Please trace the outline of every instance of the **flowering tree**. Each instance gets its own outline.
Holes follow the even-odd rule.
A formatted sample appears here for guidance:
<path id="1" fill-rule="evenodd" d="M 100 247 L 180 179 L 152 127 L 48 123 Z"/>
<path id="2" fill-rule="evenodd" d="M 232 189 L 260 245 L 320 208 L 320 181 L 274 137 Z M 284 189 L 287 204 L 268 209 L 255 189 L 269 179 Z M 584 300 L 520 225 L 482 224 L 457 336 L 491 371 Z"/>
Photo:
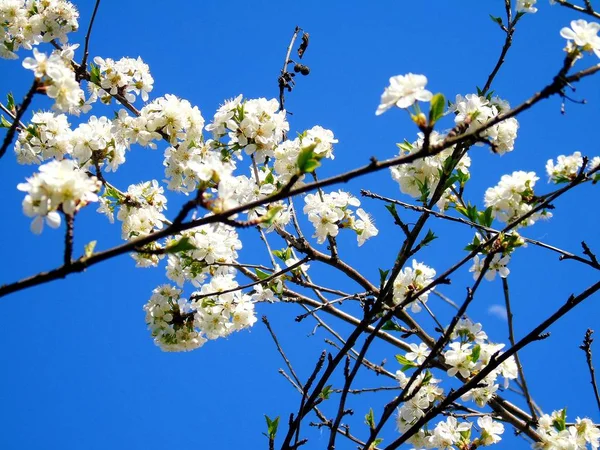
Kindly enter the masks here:
<path id="1" fill-rule="evenodd" d="M 82 57 L 74 57 L 79 46 L 68 44 L 68 36 L 79 28 L 77 7 L 65 0 L 0 0 L 3 34 L 0 57 L 19 60 L 34 80 L 19 104 L 10 94 L 1 106 L 5 131 L 0 157 L 37 167 L 17 189 L 23 192 L 23 213 L 31 218 L 32 233 L 57 233 L 43 227 L 64 229 L 63 265 L 1 286 L 0 297 L 63 278 L 120 255 L 130 254 L 138 267 L 164 267 L 166 278 L 158 282 L 144 308 L 149 331 L 159 349 L 169 352 L 189 351 L 257 324 L 256 304 L 282 302 L 297 304 L 305 310 L 296 320 L 312 319 L 336 340 L 329 351 L 324 351 L 304 379 L 287 356 L 266 316 L 262 319 L 287 367 L 282 372 L 299 395 L 299 407 L 285 421 L 287 410 L 266 417 L 266 446 L 292 450 L 311 443 L 307 425 L 328 430 L 327 449 L 353 444 L 360 448 L 473 449 L 498 443 L 509 426 L 539 449 L 599 448 L 600 430 L 590 418 L 567 418 L 565 404 L 550 412 L 541 411 L 531 394 L 518 351 L 548 337 L 547 329 L 600 289 L 599 281 L 565 299 L 561 306 L 519 338 L 514 331 L 509 282 L 511 256 L 529 246 L 539 247 L 593 270 L 600 270 L 594 251 L 583 240 L 581 252 L 567 251 L 524 235 L 537 221 L 550 219 L 557 199 L 600 179 L 600 157 L 575 152 L 547 161 L 545 168 L 551 189 L 539 189 L 537 173 L 518 170 L 491 181 L 482 201 L 469 194 L 471 156 L 483 146 L 499 157 L 515 149 L 520 114 L 555 96 L 573 102 L 567 93 L 576 83 L 600 71 L 599 13 L 587 1 L 581 6 L 558 0 L 554 2 L 583 16 L 558 31 L 565 40 L 564 56 L 550 82 L 515 107 L 491 91 L 510 49 L 517 25 L 529 14 L 538 13 L 534 1 L 505 1 L 504 17 L 491 17 L 506 36 L 500 54 L 483 87 L 453 98 L 429 91 L 425 75 L 409 73 L 390 77 L 375 114 L 403 113 L 417 135 L 397 144 L 398 154 L 321 180 L 316 173 L 334 159 L 335 133 L 319 125 L 292 135 L 285 100 L 300 77 L 308 75 L 309 33 L 295 28 L 278 79 L 279 96 L 273 99 L 236 97 L 223 103 L 207 125 L 199 108 L 172 94 L 151 98 L 154 80 L 142 59 L 88 57 L 97 1 L 83 40 Z M 377 172 L 391 175 L 402 195 L 360 191 L 361 196 L 383 202 L 388 213 L 378 220 L 392 220 L 401 235 L 393 265 L 379 269 L 379 278 L 371 279 L 346 261 L 338 243 L 344 234 L 354 235 L 358 253 L 378 239 L 385 239 L 355 193 L 340 189 L 338 184 Z M 494 342 L 468 310 L 485 282 L 501 283 L 507 318 L 508 343 Z M 425 248 L 437 245 L 433 220 L 455 222 L 475 230 L 463 253 L 449 267 L 433 269 L 421 256 Z M 111 174 L 126 163 L 127 151 L 164 148 L 164 178 L 119 187 L 111 182 Z M 99 250 L 93 240 L 80 252 L 74 247 L 75 217 L 95 211 L 121 226 L 122 245 Z M 363 413 L 364 423 L 350 426 L 350 395 L 373 391 L 390 394 Z M 463 298 L 454 303 L 441 292 L 459 270 L 468 270 L 474 277 Z M 582 344 L 592 384 L 591 394 L 600 407 L 592 357 L 592 330 L 588 331 Z M 240 257 L 243 240 L 260 239 L 269 257 L 250 260 Z M 448 321 L 441 320 L 427 301 L 435 294 L 456 307 Z M 383 342 L 398 364 L 377 364 L 366 358 L 369 351 Z M 344 281 L 333 286 L 312 278 L 320 266 L 340 274 Z M 179 209 L 168 215 L 166 191 L 186 198 Z M 379 376 L 375 388 L 362 388 L 360 370 Z M 35 111 L 34 99 L 46 96 L 52 109 Z M 345 324 L 344 335 L 328 324 L 330 316 Z M 103 103 L 117 109 L 113 118 L 103 115 Z M 507 397 L 511 385 L 518 395 Z"/>

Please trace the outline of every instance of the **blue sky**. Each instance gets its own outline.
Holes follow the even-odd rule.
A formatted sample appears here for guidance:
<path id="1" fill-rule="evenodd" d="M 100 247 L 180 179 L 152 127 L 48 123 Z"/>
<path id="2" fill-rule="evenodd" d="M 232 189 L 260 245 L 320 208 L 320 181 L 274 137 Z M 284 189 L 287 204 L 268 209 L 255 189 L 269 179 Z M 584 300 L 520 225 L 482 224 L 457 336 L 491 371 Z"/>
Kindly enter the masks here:
<path id="1" fill-rule="evenodd" d="M 277 371 L 283 365 L 263 325 L 208 344 L 192 353 L 164 354 L 153 343 L 147 331 L 142 308 L 156 286 L 165 282 L 164 269 L 136 269 L 132 258 L 123 256 L 62 280 L 0 299 L 2 349 L 0 356 L 0 449 L 63 449 L 266 448 L 264 414 L 286 418 L 298 408 L 299 396 Z M 277 97 L 277 78 L 293 28 L 299 24 L 312 38 L 304 61 L 312 70 L 287 97 L 292 133 L 318 124 L 333 131 L 339 140 L 334 161 L 326 161 L 319 173 L 322 178 L 367 163 L 370 156 L 385 158 L 395 155 L 397 142 L 414 140 L 417 131 L 406 115 L 396 109 L 376 118 L 374 113 L 389 76 L 410 72 L 426 74 L 430 89 L 451 99 L 483 85 L 499 54 L 504 36 L 488 15 L 503 15 L 503 2 L 358 2 L 172 1 L 167 4 L 135 0 L 120 3 L 102 2 L 91 42 L 91 55 L 114 58 L 142 56 L 155 78 L 154 97 L 172 92 L 198 106 L 208 121 L 222 101 L 242 93 L 247 97 Z M 540 193 L 550 191 L 543 169 L 547 159 L 579 150 L 590 157 L 600 153 L 595 136 L 600 103 L 597 77 L 579 83 L 573 97 L 587 99 L 586 106 L 567 103 L 567 115 L 560 115 L 560 99 L 554 98 L 519 117 L 520 128 L 515 151 L 500 158 L 484 148 L 472 149 L 472 177 L 466 196 L 481 206 L 484 189 L 497 183 L 501 175 L 518 169 L 538 172 Z M 600 309 L 596 295 L 551 329 L 552 338 L 523 351 L 522 358 L 533 396 L 546 413 L 567 406 L 570 419 L 587 416 L 599 422 L 582 352 L 577 348 L 587 328 L 597 326 Z M 514 46 L 492 89 L 515 106 L 551 81 L 564 56 L 559 29 L 580 16 L 541 0 L 538 14 L 525 16 L 516 30 Z M 517 336 L 522 336 L 567 299 L 598 279 L 593 270 L 570 261 L 560 262 L 555 255 L 530 245 L 513 256 L 510 278 Z M 29 233 L 29 219 L 21 213 L 22 193 L 15 189 L 35 168 L 18 165 L 10 151 L 0 162 L 4 218 L 0 223 L 0 246 L 3 256 L 0 284 L 60 265 L 62 258 L 62 232 L 48 229 L 39 237 Z M 553 219 L 538 223 L 522 234 L 577 253 L 582 238 L 593 248 L 600 249 L 597 186 L 584 186 L 557 201 Z M 258 315 L 266 314 L 302 379 L 307 377 L 329 337 L 322 329 L 309 337 L 315 323 L 293 321 L 302 310 L 292 304 L 259 305 Z M 354 236 L 341 236 L 341 256 L 376 281 L 378 268 L 391 265 L 403 237 L 378 201 L 363 199 L 363 207 L 374 215 L 381 235 L 357 249 Z M 430 226 L 440 238 L 417 257 L 441 272 L 464 255 L 462 249 L 472 236 L 471 230 L 431 219 Z M 163 176 L 161 147 L 155 151 L 137 148 L 127 154 L 128 162 L 110 180 L 120 187 Z M 77 217 L 75 245 L 78 252 L 92 239 L 101 250 L 120 243 L 120 230 L 89 209 Z M 486 283 L 469 311 L 495 341 L 507 342 L 506 322 L 489 312 L 490 305 L 503 303 L 501 283 Z M 19 100 L 30 85 L 30 74 L 15 61 L 0 61 L 0 95 L 12 91 Z M 357 196 L 361 187 L 407 201 L 386 171 L 344 185 Z M 352 399 L 353 429 L 359 437 L 367 434 L 361 419 L 371 405 L 378 415 L 389 394 Z M 253 234 L 244 234 L 243 261 L 266 263 L 266 251 Z M 464 268 L 441 291 L 458 302 L 473 278 Z M 313 263 L 313 278 L 344 289 L 354 289 L 347 280 Z M 396 370 L 393 348 L 381 344 L 367 356 L 376 363 L 386 358 L 388 370 Z M 324 448 L 328 435 L 312 432 L 306 448 Z M 93 1 L 79 2 L 82 30 L 87 26 Z M 450 319 L 452 310 L 432 297 L 429 304 L 443 318 Z M 507 431 L 502 447 L 528 445 Z M 367 387 L 388 381 L 362 374 L 358 383 Z M 171 195 L 169 213 L 173 216 L 184 199 Z M 598 61 L 591 55 L 578 64 L 581 69 Z M 344 335 L 350 328 L 324 317 Z M 340 438 L 337 448 L 354 448 Z M 525 406 L 520 398 L 508 392 L 506 396 Z M 113 107 L 95 112 L 112 116 Z M 81 43 L 83 32 L 71 39 Z M 48 104 L 37 98 L 39 109 Z M 396 434 L 390 428 L 387 442 Z"/>

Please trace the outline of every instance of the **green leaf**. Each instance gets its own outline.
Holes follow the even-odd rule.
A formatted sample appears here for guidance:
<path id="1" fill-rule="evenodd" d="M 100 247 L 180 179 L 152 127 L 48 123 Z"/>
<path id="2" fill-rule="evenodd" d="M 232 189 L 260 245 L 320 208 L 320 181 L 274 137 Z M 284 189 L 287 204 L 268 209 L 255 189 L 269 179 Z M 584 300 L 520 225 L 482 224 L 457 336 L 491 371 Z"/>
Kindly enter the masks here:
<path id="1" fill-rule="evenodd" d="M 97 241 L 93 240 L 95 241 L 90 241 L 89 243 L 84 246 L 84 252 L 85 258 L 88 258 L 92 256 L 94 250 L 97 243 Z"/>
<path id="2" fill-rule="evenodd" d="M 279 420 L 279 416 L 272 420 L 266 414 L 265 417 L 267 425 L 267 432 L 269 439 L 275 439 L 278 428 Z"/>
<path id="3" fill-rule="evenodd" d="M 100 84 L 100 71 L 99 66 L 97 66 L 92 63 L 90 63 L 90 81 L 95 84 Z"/>
<path id="4" fill-rule="evenodd" d="M 377 269 L 379 270 L 380 278 L 380 285 L 383 286 L 386 280 L 388 273 L 389 275 L 389 270 L 387 270 Z"/>
<path id="5" fill-rule="evenodd" d="M 484 212 L 479 212 L 479 223 L 482 225 L 487 227 L 491 227 L 493 220 L 493 209 L 490 205 Z"/>
<path id="6" fill-rule="evenodd" d="M 165 248 L 165 253 L 171 254 L 198 249 L 192 243 L 189 237 L 182 237 L 179 241 L 169 247 Z"/>
<path id="7" fill-rule="evenodd" d="M 0 115 L 0 128 L 11 128 L 12 124 L 2 115 Z"/>
<path id="8" fill-rule="evenodd" d="M 424 377 L 422 381 L 422 386 L 424 386 L 428 384 L 433 377 L 432 373 L 428 370 L 426 370 Z"/>
<path id="9" fill-rule="evenodd" d="M 476 206 L 470 204 L 470 202 L 469 202 L 466 207 L 459 205 L 456 206 L 456 211 L 468 218 L 471 222 L 478 223 L 479 214 L 478 213 Z"/>
<path id="10" fill-rule="evenodd" d="M 498 25 L 502 27 L 503 26 L 503 22 L 501 17 L 496 17 L 490 14 L 489 16 L 491 19 L 493 21 L 498 24 Z M 478 90 L 479 92 L 479 87 Z"/>
<path id="11" fill-rule="evenodd" d="M 438 238 L 437 237 L 431 229 L 429 229 L 425 237 L 422 241 L 422 245 L 425 246 L 426 246 L 434 240 Z"/>
<path id="12" fill-rule="evenodd" d="M 315 154 L 314 150 L 318 144 L 315 143 L 303 148 L 302 148 L 298 156 L 297 161 L 297 165 L 299 170 L 301 174 L 309 173 L 313 172 L 316 168 L 320 166 L 320 157 Z"/>
<path id="13" fill-rule="evenodd" d="M 271 276 L 270 274 L 263 271 L 257 268 L 255 268 L 255 272 L 257 276 L 260 280 L 263 280 Z"/>
<path id="14" fill-rule="evenodd" d="M 375 428 L 375 424 L 374 413 L 372 408 L 371 407 L 369 411 L 365 416 L 365 423 L 370 427 L 368 428 L 373 429 Z"/>
<path id="15" fill-rule="evenodd" d="M 406 152 L 408 152 L 412 151 L 413 147 L 413 145 L 409 142 L 406 139 L 404 142 L 396 144 L 398 148 Z"/>
<path id="16" fill-rule="evenodd" d="M 401 327 L 391 320 L 388 320 L 382 327 L 381 329 L 383 330 L 390 331 L 403 331 Z"/>
<path id="17" fill-rule="evenodd" d="M 325 400 L 329 399 L 332 392 L 332 385 L 326 385 L 322 390 L 319 396 L 321 398 L 324 400 Z"/>
<path id="18" fill-rule="evenodd" d="M 432 97 L 430 105 L 429 118 L 429 125 L 432 126 L 436 122 L 443 116 L 445 105 L 446 100 L 443 94 L 437 93 Z"/>
<path id="19" fill-rule="evenodd" d="M 7 96 L 7 109 L 12 112 L 16 111 L 16 108 L 13 94 L 12 93 L 8 93 Z"/>
<path id="20" fill-rule="evenodd" d="M 481 351 L 481 346 L 478 344 L 474 346 L 471 353 L 471 359 L 474 363 L 478 361 Z"/>
<path id="21" fill-rule="evenodd" d="M 284 210 L 284 206 L 280 205 L 270 207 L 266 214 L 265 215 L 261 217 L 261 221 L 260 222 L 267 225 L 267 226 L 271 226 L 277 215 L 283 208 Z"/>
<path id="22" fill-rule="evenodd" d="M 407 359 L 405 356 L 401 355 L 395 355 L 396 360 L 402 365 L 405 366 L 403 367 L 410 366 L 407 368 L 417 367 L 417 365 L 413 362 Z M 404 371 L 404 367 L 402 370 Z"/>

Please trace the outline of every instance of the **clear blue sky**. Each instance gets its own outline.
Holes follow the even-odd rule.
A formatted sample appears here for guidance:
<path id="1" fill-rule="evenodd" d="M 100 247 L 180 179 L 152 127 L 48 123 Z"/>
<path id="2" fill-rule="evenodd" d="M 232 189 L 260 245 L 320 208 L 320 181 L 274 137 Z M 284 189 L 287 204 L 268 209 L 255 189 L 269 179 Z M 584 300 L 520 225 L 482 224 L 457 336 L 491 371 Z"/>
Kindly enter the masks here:
<path id="1" fill-rule="evenodd" d="M 266 448 L 264 414 L 282 417 L 282 423 L 298 408 L 299 396 L 276 371 L 283 365 L 262 323 L 190 353 L 170 354 L 161 352 L 148 335 L 142 308 L 154 287 L 165 282 L 164 269 L 138 269 L 127 255 L 62 280 L 0 299 L 0 342 L 0 449 L 64 449 Z M 222 101 L 242 93 L 248 98 L 277 96 L 277 78 L 294 25 L 309 31 L 311 40 L 305 60 L 312 70 L 286 98 L 293 133 L 318 124 L 333 130 L 339 140 L 335 161 L 324 163 L 321 178 L 367 163 L 370 156 L 385 158 L 396 154 L 396 142 L 415 139 L 416 130 L 404 114 L 395 110 L 375 118 L 379 98 L 390 76 L 410 72 L 426 74 L 430 88 L 451 98 L 481 88 L 500 51 L 503 34 L 487 15 L 503 15 L 503 1 L 363 2 L 170 1 L 158 3 L 136 0 L 102 3 L 91 42 L 91 56 L 118 58 L 142 56 L 155 78 L 154 96 L 172 93 L 192 101 L 208 120 Z M 483 192 L 504 174 L 519 170 L 538 171 L 540 193 L 550 190 L 543 170 L 547 159 L 579 150 L 590 157 L 600 153 L 595 134 L 600 110 L 598 77 L 579 83 L 574 97 L 587 99 L 587 106 L 567 104 L 567 115 L 560 115 L 560 99 L 554 98 L 518 118 L 521 125 L 515 151 L 500 158 L 483 148 L 475 148 L 467 197 L 481 205 Z M 577 348 L 587 328 L 597 326 L 600 307 L 595 296 L 552 329 L 552 339 L 524 350 L 522 358 L 534 398 L 546 412 L 568 406 L 569 418 L 588 416 L 598 421 L 582 351 Z M 515 106 L 549 82 L 562 63 L 564 40 L 559 35 L 560 28 L 579 16 L 541 0 L 539 13 L 523 18 L 516 32 L 514 46 L 492 89 Z M 599 278 L 592 270 L 532 246 L 517 252 L 509 266 L 517 336 L 521 336 L 560 305 L 571 292 L 579 292 Z M 21 210 L 22 193 L 15 189 L 35 168 L 18 165 L 10 152 L 0 162 L 4 220 L 0 221 L 0 247 L 3 256 L 0 284 L 55 267 L 62 261 L 62 232 L 48 229 L 34 237 Z M 585 186 L 556 202 L 555 218 L 523 232 L 528 236 L 579 253 L 582 238 L 600 252 L 597 186 Z M 258 315 L 267 314 L 298 372 L 306 379 L 328 336 L 323 330 L 308 338 L 315 323 L 293 321 L 302 310 L 292 305 L 259 305 Z M 375 216 L 381 234 L 358 250 L 354 239 L 342 237 L 342 256 L 376 281 L 377 267 L 389 267 L 401 242 L 401 232 L 392 225 L 381 203 L 365 200 L 362 205 Z M 472 231 L 432 220 L 430 225 L 441 238 L 418 256 L 440 272 L 464 255 L 462 249 L 472 236 Z M 137 148 L 127 154 L 128 161 L 111 180 L 120 187 L 162 176 L 162 147 L 155 151 Z M 495 341 L 507 342 L 506 322 L 488 313 L 489 305 L 503 302 L 500 281 L 485 284 L 469 312 Z M 95 238 L 101 250 L 120 243 L 119 225 L 110 226 L 91 209 L 77 216 L 76 251 Z M 0 95 L 12 90 L 18 100 L 27 91 L 31 75 L 16 62 L 2 60 L 0 64 Z M 353 182 L 345 187 L 358 195 L 360 187 L 405 200 L 387 171 Z M 352 399 L 354 433 L 366 436 L 362 418 L 372 405 L 378 414 L 386 396 Z M 465 268 L 442 291 L 459 302 L 473 279 Z M 265 261 L 265 251 L 253 234 L 245 236 L 241 259 L 247 262 Z M 368 357 L 396 371 L 393 348 L 381 345 Z M 313 277 L 349 290 L 347 281 L 313 264 Z M 87 26 L 93 1 L 79 2 L 82 29 Z M 312 433 L 308 448 L 324 448 L 328 433 Z M 452 311 L 432 297 L 429 304 L 443 317 L 449 318 Z M 504 449 L 512 442 L 526 449 L 527 444 L 506 431 Z M 388 381 L 368 376 L 359 380 L 365 387 Z M 176 214 L 178 201 L 171 195 L 169 214 Z M 354 448 L 341 438 L 337 448 Z M 597 62 L 589 56 L 578 67 Z M 524 405 L 513 393 L 506 395 Z M 72 38 L 82 42 L 83 32 Z"/>

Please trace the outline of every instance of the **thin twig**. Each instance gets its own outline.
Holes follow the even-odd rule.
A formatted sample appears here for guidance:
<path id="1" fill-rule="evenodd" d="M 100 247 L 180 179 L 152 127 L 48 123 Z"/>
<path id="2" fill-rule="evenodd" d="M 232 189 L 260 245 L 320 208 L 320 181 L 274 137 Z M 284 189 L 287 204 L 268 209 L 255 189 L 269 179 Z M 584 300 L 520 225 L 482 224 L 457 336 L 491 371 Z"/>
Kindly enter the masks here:
<path id="1" fill-rule="evenodd" d="M 267 328 L 276 346 L 278 351 L 282 357 L 285 363 L 297 384 L 300 385 L 301 383 L 300 379 L 296 374 L 290 362 L 282 348 L 266 316 L 262 316 L 262 321 Z"/>
<path id="2" fill-rule="evenodd" d="M 66 229 L 65 234 L 64 264 L 65 266 L 69 266 L 72 261 L 73 248 L 74 230 L 74 214 L 65 214 Z"/>
<path id="3" fill-rule="evenodd" d="M 92 29 L 97 12 L 100 4 L 100 0 L 96 0 L 94 8 L 85 38 L 84 47 L 84 52 L 82 61 L 78 68 L 76 73 L 80 75 L 87 71 L 87 62 L 89 54 L 89 43 Z"/>
<path id="4" fill-rule="evenodd" d="M 34 95 L 37 91 L 40 85 L 38 79 L 36 78 L 33 83 L 31 87 L 25 96 L 20 106 L 17 111 L 12 124 L 8 131 L 0 148 L 0 158 L 2 158 L 6 152 L 7 149 L 12 142 L 15 133 L 17 128 L 21 122 L 21 119 L 31 103 Z"/>
<path id="5" fill-rule="evenodd" d="M 590 374 L 591 378 L 591 382 L 593 389 L 596 401 L 599 410 L 600 412 L 600 394 L 598 388 L 595 375 L 595 371 L 593 363 L 591 345 L 593 341 L 593 330 L 589 328 L 586 332 L 583 343 L 580 347 L 586 354 L 586 360 Z"/>
<path id="6" fill-rule="evenodd" d="M 556 0 L 554 1 L 564 7 L 583 13 L 591 16 L 595 18 L 600 19 L 600 13 L 596 12 L 586 0 L 586 7 L 582 7 L 578 5 L 573 4 L 564 0 Z"/>
<path id="7" fill-rule="evenodd" d="M 533 421 L 537 421 L 537 416 L 533 401 L 529 391 L 524 372 L 518 352 L 515 352 L 515 360 L 521 382 L 521 387 L 529 408 Z M 510 299 L 510 294 L 508 282 L 506 278 L 502 278 L 503 294 L 504 294 L 505 304 L 507 315 L 508 330 L 509 334 L 509 339 L 511 346 L 515 346 L 515 342 L 513 321 L 513 317 Z"/>

